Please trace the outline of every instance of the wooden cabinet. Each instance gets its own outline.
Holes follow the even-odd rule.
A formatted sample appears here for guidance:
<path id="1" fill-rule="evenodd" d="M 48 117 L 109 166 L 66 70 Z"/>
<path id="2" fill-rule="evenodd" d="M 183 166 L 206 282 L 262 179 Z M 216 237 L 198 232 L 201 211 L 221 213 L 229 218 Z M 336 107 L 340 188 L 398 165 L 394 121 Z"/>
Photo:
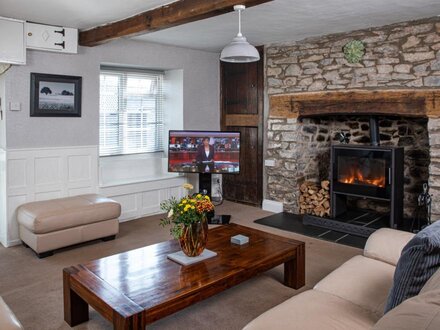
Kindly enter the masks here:
<path id="1" fill-rule="evenodd" d="M 0 63 L 20 64 L 22 65 L 26 64 L 26 48 L 24 36 L 25 22 L 20 20 L 6 18 L 0 17 Z"/>
<path id="2" fill-rule="evenodd" d="M 263 190 L 263 102 L 264 98 L 263 69 L 263 49 L 259 48 L 261 60 L 253 63 L 246 63 L 242 64 L 221 62 L 221 129 L 228 131 L 241 131 L 240 158 L 240 175 L 223 175 L 223 194 L 225 199 L 260 206 L 262 201 Z"/>

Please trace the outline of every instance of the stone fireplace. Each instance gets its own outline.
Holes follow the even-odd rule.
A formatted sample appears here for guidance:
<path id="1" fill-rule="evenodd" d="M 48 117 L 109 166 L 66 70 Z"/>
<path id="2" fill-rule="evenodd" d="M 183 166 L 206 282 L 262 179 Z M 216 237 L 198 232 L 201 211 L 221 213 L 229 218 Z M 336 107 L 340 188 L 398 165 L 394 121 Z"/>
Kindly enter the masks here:
<path id="1" fill-rule="evenodd" d="M 267 168 L 267 194 L 270 199 L 283 202 L 285 211 L 299 213 L 298 205 L 299 187 L 302 182 L 328 180 L 330 171 L 330 146 L 340 144 L 336 133 L 343 132 L 350 138 L 349 145 L 370 145 L 370 115 L 377 117 L 381 146 L 398 146 L 404 148 L 404 217 L 411 218 L 417 208 L 417 196 L 421 192 L 423 183 L 429 182 L 432 187 L 432 193 L 436 193 L 436 160 L 440 151 L 437 145 L 438 133 L 437 125 L 440 112 L 440 90 L 354 90 L 339 92 L 312 92 L 274 95 L 270 99 L 270 117 L 268 121 L 268 134 L 267 157 L 276 160 L 276 167 Z M 384 212 L 389 211 L 387 204 L 368 200 L 358 200 L 359 207 Z M 434 196 L 434 200 L 440 199 L 440 194 Z M 431 167 L 431 157 L 434 161 Z M 315 105 L 320 104 L 319 110 Z"/>
<path id="2" fill-rule="evenodd" d="M 374 115 L 378 120 L 381 145 L 404 147 L 404 217 L 412 217 L 417 204 L 417 196 L 421 191 L 423 182 L 429 183 L 433 201 L 432 210 L 434 221 L 440 214 L 440 17 L 395 24 L 383 27 L 307 39 L 303 41 L 270 45 L 265 48 L 266 72 L 266 84 L 269 102 L 269 117 L 267 123 L 267 137 L 266 158 L 275 160 L 275 166 L 266 168 L 266 198 L 283 203 L 285 211 L 298 213 L 299 186 L 303 180 L 317 181 L 329 178 L 330 154 L 331 145 L 339 142 L 335 135 L 341 131 L 349 136 L 351 144 L 366 145 L 370 143 L 369 116 Z M 359 63 L 353 64 L 346 62 L 342 49 L 345 44 L 354 39 L 361 40 L 365 46 L 365 54 Z M 386 211 L 384 206 L 364 199 L 362 207 Z"/>

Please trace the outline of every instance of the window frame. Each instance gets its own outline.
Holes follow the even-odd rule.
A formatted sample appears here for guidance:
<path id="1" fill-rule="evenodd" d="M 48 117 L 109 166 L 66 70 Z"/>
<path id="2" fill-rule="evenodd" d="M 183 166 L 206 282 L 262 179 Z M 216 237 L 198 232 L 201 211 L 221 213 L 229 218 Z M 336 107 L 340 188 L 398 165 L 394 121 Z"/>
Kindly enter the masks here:
<path id="1" fill-rule="evenodd" d="M 140 154 L 155 154 L 164 153 L 163 137 L 165 133 L 164 130 L 164 81 L 165 71 L 121 67 L 102 65 L 100 69 L 100 78 L 99 95 L 100 99 L 99 112 L 99 157 L 109 157 Z M 134 114 L 137 112 L 130 112 L 127 105 L 129 101 L 128 84 L 127 82 L 130 76 L 141 78 L 155 77 L 158 85 L 156 94 L 145 93 L 144 97 L 148 95 L 154 95 L 154 122 L 147 122 L 147 112 L 141 111 L 138 120 L 139 125 L 131 129 L 129 121 L 130 113 Z M 102 85 L 101 80 L 103 75 L 113 75 L 117 77 L 118 94 L 117 111 L 113 112 L 106 112 L 102 111 L 101 103 L 102 95 Z M 106 123 L 102 123 L 105 113 L 113 113 L 117 115 L 117 132 L 113 139 L 118 143 L 111 147 L 103 148 L 102 134 L 108 134 L 109 127 Z M 138 152 L 131 150 L 123 141 L 139 141 L 135 139 L 130 140 L 128 136 L 129 132 L 140 132 L 140 140 L 141 148 Z M 154 125 L 154 137 L 153 139 L 154 147 L 148 150 L 148 138 L 142 139 L 142 136 L 147 132 L 150 125 Z M 104 142 L 112 139 L 108 137 L 104 137 Z"/>

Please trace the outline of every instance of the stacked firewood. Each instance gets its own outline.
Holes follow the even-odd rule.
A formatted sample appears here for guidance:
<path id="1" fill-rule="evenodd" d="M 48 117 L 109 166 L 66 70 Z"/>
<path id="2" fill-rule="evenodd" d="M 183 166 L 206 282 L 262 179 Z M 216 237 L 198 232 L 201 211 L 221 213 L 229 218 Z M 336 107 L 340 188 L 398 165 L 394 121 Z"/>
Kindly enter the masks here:
<path id="1" fill-rule="evenodd" d="M 321 217 L 330 215 L 330 196 L 329 191 L 330 187 L 330 183 L 327 179 L 318 184 L 314 182 L 306 181 L 300 185 L 300 195 L 299 199 L 300 213 L 303 214 L 310 214 L 315 215 Z"/>

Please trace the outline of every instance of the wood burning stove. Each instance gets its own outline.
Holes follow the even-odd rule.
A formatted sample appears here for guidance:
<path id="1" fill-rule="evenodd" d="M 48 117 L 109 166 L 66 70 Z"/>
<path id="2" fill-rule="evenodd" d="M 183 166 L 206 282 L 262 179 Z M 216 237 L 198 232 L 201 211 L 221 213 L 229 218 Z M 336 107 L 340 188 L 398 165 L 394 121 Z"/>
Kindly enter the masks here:
<path id="1" fill-rule="evenodd" d="M 347 196 L 361 197 L 390 202 L 390 227 L 395 228 L 402 225 L 403 211 L 403 148 L 390 146 L 371 146 L 349 145 L 342 144 L 340 145 L 333 145 L 331 151 L 331 171 L 330 175 L 331 187 L 331 214 L 332 218 L 336 218 L 347 211 Z"/>

